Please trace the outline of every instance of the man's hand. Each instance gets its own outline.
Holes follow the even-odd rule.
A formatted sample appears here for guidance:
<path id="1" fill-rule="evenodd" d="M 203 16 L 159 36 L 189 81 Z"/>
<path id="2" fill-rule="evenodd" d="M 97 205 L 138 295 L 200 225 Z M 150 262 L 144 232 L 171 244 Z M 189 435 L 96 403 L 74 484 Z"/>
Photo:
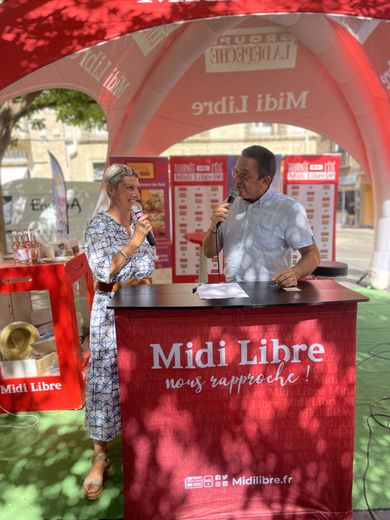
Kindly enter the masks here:
<path id="1" fill-rule="evenodd" d="M 298 249 L 301 255 L 301 257 L 293 268 L 287 268 L 274 275 L 272 279 L 275 283 L 283 287 L 287 287 L 296 286 L 298 281 L 306 276 L 310 275 L 319 264 L 320 262 L 320 254 L 317 246 L 315 244 Z"/>
<path id="2" fill-rule="evenodd" d="M 281 271 L 272 277 L 272 280 L 278 285 L 282 287 L 292 287 L 297 285 L 298 281 L 296 274 L 293 268 L 288 268 Z"/>
<path id="3" fill-rule="evenodd" d="M 216 231 L 217 227 L 218 224 L 222 222 L 228 217 L 231 204 L 226 202 L 225 202 L 215 208 L 214 209 L 212 213 L 210 229 L 214 232 Z"/>
<path id="4" fill-rule="evenodd" d="M 214 208 L 212 212 L 211 222 L 208 230 L 202 244 L 203 248 L 204 255 L 208 258 L 212 258 L 218 254 L 222 247 L 218 240 L 216 240 L 217 233 L 217 229 L 218 225 L 222 222 L 228 217 L 231 204 L 226 202 L 225 202 L 220 205 Z"/>

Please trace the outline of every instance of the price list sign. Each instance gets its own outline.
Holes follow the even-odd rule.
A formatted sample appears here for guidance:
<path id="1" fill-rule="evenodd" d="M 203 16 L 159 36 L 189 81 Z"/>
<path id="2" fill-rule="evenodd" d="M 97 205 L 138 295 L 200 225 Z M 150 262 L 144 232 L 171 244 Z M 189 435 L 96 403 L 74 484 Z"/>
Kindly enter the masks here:
<path id="1" fill-rule="evenodd" d="M 319 249 L 322 261 L 330 261 L 335 260 L 337 193 L 340 165 L 340 156 L 336 154 L 326 155 L 285 156 L 283 160 L 284 184 L 284 192 L 297 200 L 304 206 Z"/>
<path id="2" fill-rule="evenodd" d="M 213 207 L 221 203 L 227 193 L 227 180 L 228 156 L 177 156 L 170 158 L 173 210 L 173 282 L 194 282 L 199 279 L 200 265 L 202 251 L 199 241 L 191 242 L 188 237 L 196 233 L 200 239 L 203 232 L 207 230 L 209 226 Z M 216 260 L 206 262 L 208 274 L 216 276 L 217 270 Z"/>

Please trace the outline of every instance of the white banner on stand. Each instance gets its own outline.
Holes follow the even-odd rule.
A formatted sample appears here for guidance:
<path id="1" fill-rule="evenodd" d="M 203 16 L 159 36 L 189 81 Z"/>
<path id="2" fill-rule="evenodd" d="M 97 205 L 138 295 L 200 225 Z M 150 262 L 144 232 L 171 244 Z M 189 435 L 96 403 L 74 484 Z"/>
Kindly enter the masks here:
<path id="1" fill-rule="evenodd" d="M 335 260 L 337 193 L 340 165 L 340 157 L 337 153 L 328 155 L 285 156 L 283 160 L 284 184 L 284 192 L 297 200 L 304 206 L 319 249 L 322 261 L 330 261 Z"/>

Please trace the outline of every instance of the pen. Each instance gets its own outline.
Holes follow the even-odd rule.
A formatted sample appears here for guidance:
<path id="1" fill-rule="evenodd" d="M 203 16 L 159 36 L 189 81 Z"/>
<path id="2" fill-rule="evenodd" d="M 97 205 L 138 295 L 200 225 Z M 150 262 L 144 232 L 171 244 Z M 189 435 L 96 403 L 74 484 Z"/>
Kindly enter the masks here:
<path id="1" fill-rule="evenodd" d="M 195 293 L 200 285 L 201 284 L 197 284 L 194 288 L 193 286 L 192 293 Z"/>

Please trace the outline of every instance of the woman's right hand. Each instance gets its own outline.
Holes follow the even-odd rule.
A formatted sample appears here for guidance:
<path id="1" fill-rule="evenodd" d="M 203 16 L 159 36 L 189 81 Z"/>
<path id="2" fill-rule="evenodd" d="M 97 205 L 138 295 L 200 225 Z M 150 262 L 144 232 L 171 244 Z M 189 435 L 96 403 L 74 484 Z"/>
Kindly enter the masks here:
<path id="1" fill-rule="evenodd" d="M 152 227 L 146 215 L 142 215 L 139 219 L 135 225 L 134 234 L 131 240 L 134 244 L 138 248 L 143 242 L 148 233 L 152 231 Z"/>

